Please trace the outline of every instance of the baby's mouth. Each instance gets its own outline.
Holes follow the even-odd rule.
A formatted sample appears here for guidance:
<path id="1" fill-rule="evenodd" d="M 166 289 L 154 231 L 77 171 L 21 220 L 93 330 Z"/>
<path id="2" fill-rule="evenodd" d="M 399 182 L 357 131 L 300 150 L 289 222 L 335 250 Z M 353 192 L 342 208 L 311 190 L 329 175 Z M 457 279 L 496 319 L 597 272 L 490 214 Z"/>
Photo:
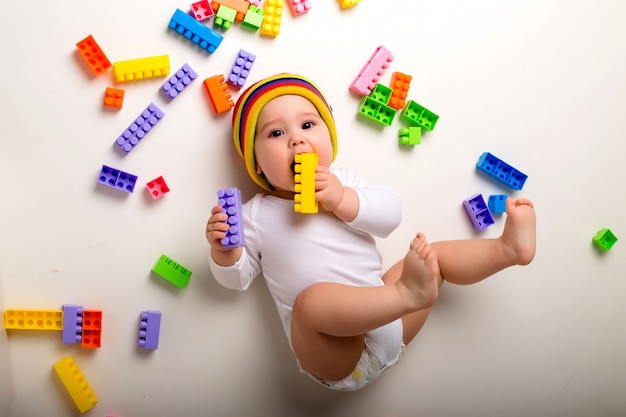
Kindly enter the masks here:
<path id="1" fill-rule="evenodd" d="M 291 170 L 295 177 L 296 172 L 295 169 L 296 164 L 295 160 L 294 160 L 291 165 Z"/>

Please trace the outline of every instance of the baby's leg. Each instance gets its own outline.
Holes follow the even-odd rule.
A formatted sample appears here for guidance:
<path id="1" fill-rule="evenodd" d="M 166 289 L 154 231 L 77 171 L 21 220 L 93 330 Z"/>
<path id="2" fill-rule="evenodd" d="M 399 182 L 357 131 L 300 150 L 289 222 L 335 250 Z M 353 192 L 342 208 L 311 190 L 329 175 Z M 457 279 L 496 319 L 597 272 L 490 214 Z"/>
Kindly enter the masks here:
<path id="1" fill-rule="evenodd" d="M 438 256 L 441 273 L 445 280 L 457 284 L 471 284 L 482 280 L 508 267 L 515 265 L 525 265 L 531 262 L 535 255 L 536 241 L 536 220 L 532 201 L 525 199 L 516 200 L 509 198 L 506 203 L 506 209 L 507 217 L 502 235 L 498 238 L 492 239 L 478 239 L 435 242 L 431 244 Z"/>

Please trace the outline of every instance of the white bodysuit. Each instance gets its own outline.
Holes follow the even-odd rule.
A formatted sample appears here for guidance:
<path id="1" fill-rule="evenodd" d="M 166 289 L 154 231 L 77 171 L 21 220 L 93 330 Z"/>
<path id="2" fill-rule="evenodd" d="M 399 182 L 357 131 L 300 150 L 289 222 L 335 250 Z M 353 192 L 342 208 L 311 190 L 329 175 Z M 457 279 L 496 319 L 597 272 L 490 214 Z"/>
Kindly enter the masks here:
<path id="1" fill-rule="evenodd" d="M 305 214 L 294 212 L 293 201 L 259 193 L 243 205 L 245 249 L 237 263 L 229 267 L 223 267 L 210 260 L 210 269 L 216 280 L 225 287 L 238 290 L 246 290 L 255 278 L 262 272 L 269 290 L 274 300 L 291 347 L 290 329 L 293 304 L 298 294 L 310 285 L 321 282 L 333 282 L 358 286 L 384 286 L 382 279 L 382 261 L 373 236 L 386 237 L 399 225 L 401 218 L 401 206 L 397 193 L 389 187 L 372 184 L 352 171 L 345 169 L 332 169 L 343 185 L 355 189 L 359 200 L 359 211 L 355 219 L 348 223 L 339 220 L 334 214 L 321 210 L 316 214 Z M 394 364 L 398 357 L 402 343 L 402 325 L 399 319 L 394 322 L 366 334 L 365 343 L 380 361 L 383 367 Z"/>

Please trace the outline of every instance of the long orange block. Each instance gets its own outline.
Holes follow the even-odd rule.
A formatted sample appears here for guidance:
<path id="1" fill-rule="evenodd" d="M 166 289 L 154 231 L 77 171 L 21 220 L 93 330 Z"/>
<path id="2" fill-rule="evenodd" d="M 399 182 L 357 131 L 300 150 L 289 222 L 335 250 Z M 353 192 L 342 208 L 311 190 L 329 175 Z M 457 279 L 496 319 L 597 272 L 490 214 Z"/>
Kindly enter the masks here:
<path id="1" fill-rule="evenodd" d="M 213 109 L 216 114 L 226 111 L 234 107 L 234 103 L 232 99 L 223 75 L 215 75 L 204 80 L 204 85 L 211 102 Z"/>

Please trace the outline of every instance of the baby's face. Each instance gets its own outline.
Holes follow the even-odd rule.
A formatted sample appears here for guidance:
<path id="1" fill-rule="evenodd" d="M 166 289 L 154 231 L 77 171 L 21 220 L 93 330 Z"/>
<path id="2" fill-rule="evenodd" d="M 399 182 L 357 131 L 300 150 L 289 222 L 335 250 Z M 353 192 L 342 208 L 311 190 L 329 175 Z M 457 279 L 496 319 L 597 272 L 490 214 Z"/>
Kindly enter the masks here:
<path id="1" fill-rule="evenodd" d="M 333 150 L 329 130 L 316 108 L 308 99 L 297 95 L 284 95 L 273 99 L 266 104 L 259 114 L 255 139 L 255 154 L 258 173 L 263 173 L 268 181 L 278 190 L 294 192 L 294 174 L 293 167 L 295 154 L 312 152 L 318 154 L 319 165 L 328 166 L 332 163 Z"/>

